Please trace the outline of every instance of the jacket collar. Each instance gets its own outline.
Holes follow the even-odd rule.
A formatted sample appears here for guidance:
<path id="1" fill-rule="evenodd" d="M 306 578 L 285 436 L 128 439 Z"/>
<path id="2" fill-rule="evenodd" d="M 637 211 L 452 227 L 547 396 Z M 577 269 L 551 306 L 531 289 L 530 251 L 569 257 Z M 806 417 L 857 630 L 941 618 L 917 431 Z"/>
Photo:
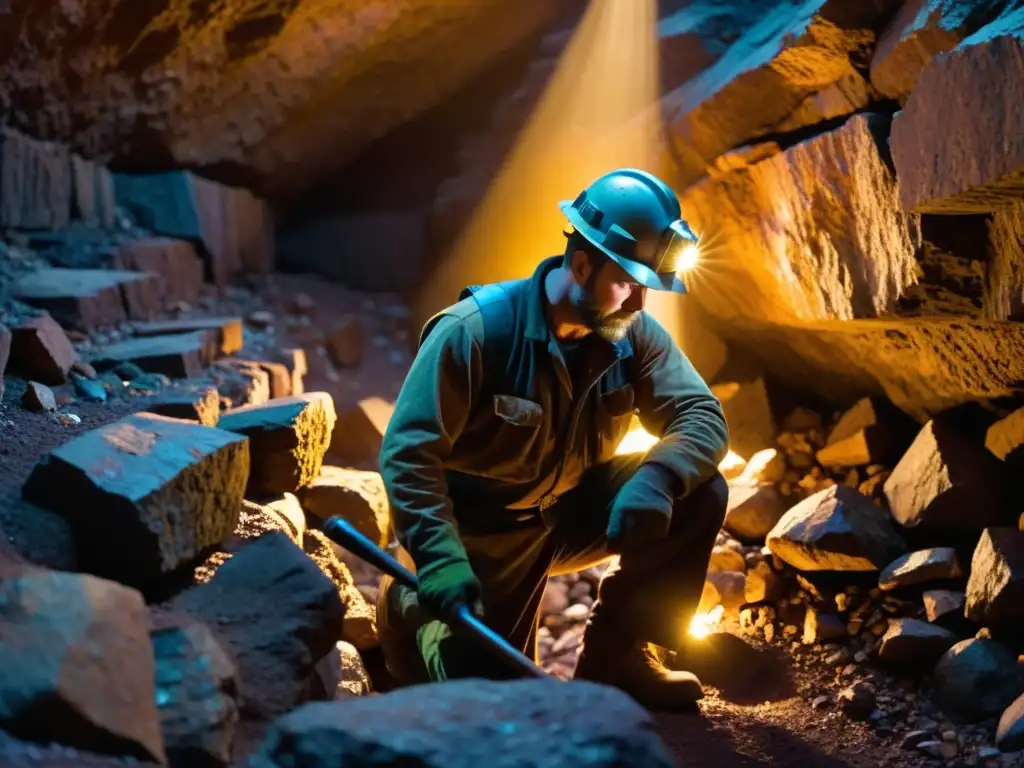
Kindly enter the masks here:
<path id="1" fill-rule="evenodd" d="M 545 280 L 549 272 L 561 263 L 563 256 L 559 255 L 546 258 L 540 263 L 532 276 L 527 281 L 525 295 L 526 322 L 524 332 L 526 338 L 542 342 L 552 343 L 556 341 L 547 322 L 545 311 Z M 603 342 L 614 351 L 614 356 L 620 359 L 632 355 L 632 346 L 628 334 L 617 342 Z"/>

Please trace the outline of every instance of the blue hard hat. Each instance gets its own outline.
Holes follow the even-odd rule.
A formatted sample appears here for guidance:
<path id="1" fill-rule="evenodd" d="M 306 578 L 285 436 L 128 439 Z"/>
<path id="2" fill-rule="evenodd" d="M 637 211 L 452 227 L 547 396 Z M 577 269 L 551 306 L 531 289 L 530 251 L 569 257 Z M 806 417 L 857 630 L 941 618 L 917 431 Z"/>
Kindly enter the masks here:
<path id="1" fill-rule="evenodd" d="M 595 181 L 574 200 L 560 202 L 560 208 L 576 231 L 620 266 L 640 284 L 654 290 L 686 293 L 686 288 L 678 274 L 684 250 L 697 244 L 697 237 L 681 216 L 680 204 L 674 192 L 662 181 L 652 174 L 638 169 L 624 168 L 607 173 Z"/>

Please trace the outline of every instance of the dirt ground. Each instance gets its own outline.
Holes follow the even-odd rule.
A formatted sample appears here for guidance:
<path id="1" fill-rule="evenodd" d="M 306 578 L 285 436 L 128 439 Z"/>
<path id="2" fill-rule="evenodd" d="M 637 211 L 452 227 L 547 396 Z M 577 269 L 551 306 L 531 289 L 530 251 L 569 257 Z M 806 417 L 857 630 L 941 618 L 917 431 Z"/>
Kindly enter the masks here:
<path id="1" fill-rule="evenodd" d="M 900 734 L 880 735 L 871 725 L 853 721 L 830 706 L 814 709 L 809 702 L 835 688 L 835 671 L 812 653 L 794 656 L 777 648 L 762 649 L 758 659 L 707 658 L 698 671 L 710 688 L 698 714 L 656 714 L 657 727 L 681 766 L 792 766 L 796 767 L 891 766 L 898 768 L 939 764 L 943 762 L 900 749 Z M 18 404 L 24 386 L 10 378 L 0 411 L 0 526 L 6 536 L 0 538 L 0 555 L 16 550 L 26 558 L 55 567 L 73 568 L 73 554 L 67 528 L 58 517 L 23 506 L 19 489 L 40 456 L 74 435 L 136 410 L 141 398 L 99 404 L 76 402 L 61 407 L 61 412 L 76 414 L 82 421 L 77 425 L 62 424 L 52 415 L 27 412 Z M 336 396 L 340 410 L 371 394 L 394 398 L 410 357 L 393 339 L 390 345 L 367 343 L 366 360 L 358 374 L 340 373 L 312 365 L 306 390 L 326 389 Z M 287 275 L 278 282 L 289 291 L 304 290 L 318 301 L 318 324 L 330 325 L 332 317 L 352 310 L 355 300 L 333 301 L 330 284 Z M 370 317 L 376 309 L 366 304 L 358 309 Z M 1013 765 L 997 761 L 992 765 Z"/>

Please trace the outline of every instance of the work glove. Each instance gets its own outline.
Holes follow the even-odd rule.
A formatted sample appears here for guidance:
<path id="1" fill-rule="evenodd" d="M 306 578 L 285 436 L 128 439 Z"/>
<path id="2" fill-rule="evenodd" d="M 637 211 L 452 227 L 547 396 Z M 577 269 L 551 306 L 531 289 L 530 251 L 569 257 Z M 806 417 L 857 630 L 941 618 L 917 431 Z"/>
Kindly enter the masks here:
<path id="1" fill-rule="evenodd" d="M 667 469 L 656 464 L 643 464 L 634 475 L 621 487 L 613 501 L 606 532 L 608 552 L 617 554 L 666 537 L 668 533 L 677 489 L 679 485 L 677 478 Z"/>
<path id="2" fill-rule="evenodd" d="M 420 605 L 436 617 L 443 618 L 453 615 L 463 605 L 468 606 L 473 614 L 480 618 L 483 612 L 481 599 L 482 587 L 469 564 L 462 559 L 442 564 L 432 564 L 423 572 L 418 573 L 419 587 L 417 594 Z"/>

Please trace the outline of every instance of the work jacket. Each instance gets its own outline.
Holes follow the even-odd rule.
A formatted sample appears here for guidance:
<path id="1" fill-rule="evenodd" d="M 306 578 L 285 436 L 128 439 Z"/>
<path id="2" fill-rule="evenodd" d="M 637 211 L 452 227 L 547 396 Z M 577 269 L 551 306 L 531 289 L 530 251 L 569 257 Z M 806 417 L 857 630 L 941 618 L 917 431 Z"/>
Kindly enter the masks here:
<path id="1" fill-rule="evenodd" d="M 721 404 L 664 328 L 649 313 L 641 312 L 622 340 L 614 344 L 591 334 L 582 371 L 573 382 L 545 315 L 545 277 L 563 258 L 559 256 L 544 260 L 531 278 L 485 287 L 477 297 L 467 297 L 442 311 L 429 322 L 383 438 L 379 464 L 391 505 L 392 520 L 399 540 L 421 570 L 466 557 L 457 535 L 460 528 L 476 531 L 496 530 L 506 521 L 544 513 L 558 496 L 576 485 L 587 468 L 611 459 L 636 413 L 645 429 L 659 439 L 644 458 L 674 472 L 686 494 L 713 475 L 727 451 L 728 435 Z"/>

